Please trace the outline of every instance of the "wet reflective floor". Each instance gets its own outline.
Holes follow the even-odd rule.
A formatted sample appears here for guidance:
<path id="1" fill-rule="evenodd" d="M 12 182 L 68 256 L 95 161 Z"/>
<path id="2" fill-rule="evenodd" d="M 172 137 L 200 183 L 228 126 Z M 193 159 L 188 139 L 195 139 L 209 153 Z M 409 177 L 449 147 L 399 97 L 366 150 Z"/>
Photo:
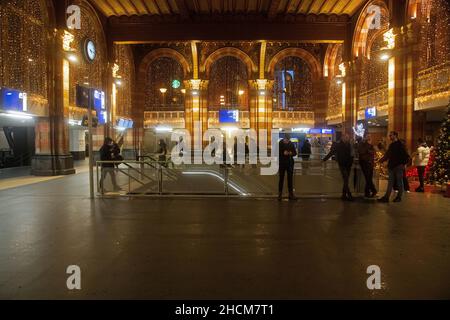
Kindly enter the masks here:
<path id="1" fill-rule="evenodd" d="M 377 298 L 450 298 L 450 200 L 437 194 L 406 194 L 403 203 L 378 204 L 361 200 L 352 203 L 342 202 L 338 199 L 302 199 L 296 203 L 274 201 L 270 199 L 248 200 L 215 198 L 197 199 L 178 198 L 150 199 L 108 199 L 92 201 L 87 198 L 87 173 L 0 191 L 0 298 L 13 299 L 135 298 L 144 299 L 256 299 L 349 298 L 354 299 Z M 78 265 L 81 269 L 81 291 L 69 291 L 66 286 L 68 265 Z M 382 289 L 368 290 L 366 268 L 371 265 L 380 266 Z"/>

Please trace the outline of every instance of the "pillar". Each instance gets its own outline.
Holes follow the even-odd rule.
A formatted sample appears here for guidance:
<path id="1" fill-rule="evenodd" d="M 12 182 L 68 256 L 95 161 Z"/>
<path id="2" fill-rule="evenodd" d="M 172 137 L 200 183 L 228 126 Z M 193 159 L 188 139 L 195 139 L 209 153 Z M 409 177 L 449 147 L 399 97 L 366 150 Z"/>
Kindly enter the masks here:
<path id="1" fill-rule="evenodd" d="M 63 49 L 63 37 L 64 31 L 61 29 L 52 33 L 52 43 L 48 51 L 49 58 L 49 80 L 50 88 L 48 117 L 38 118 L 36 122 L 36 154 L 32 160 L 32 167 L 31 174 L 39 176 L 48 176 L 74 174 L 75 172 L 72 156 L 69 151 L 69 133 L 67 120 L 68 118 L 69 96 L 69 71 L 70 73 L 69 61 L 65 59 L 65 55 Z"/>

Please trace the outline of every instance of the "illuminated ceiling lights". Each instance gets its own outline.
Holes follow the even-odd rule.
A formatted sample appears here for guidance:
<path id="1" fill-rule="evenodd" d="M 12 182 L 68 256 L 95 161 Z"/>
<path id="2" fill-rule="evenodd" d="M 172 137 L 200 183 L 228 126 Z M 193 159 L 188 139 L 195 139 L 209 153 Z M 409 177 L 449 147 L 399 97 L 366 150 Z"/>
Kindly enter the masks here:
<path id="1" fill-rule="evenodd" d="M 0 113 L 0 116 L 5 117 L 16 119 L 26 120 L 33 119 L 33 116 L 29 114 L 21 112 L 12 111 L 8 111 L 5 113 Z"/>

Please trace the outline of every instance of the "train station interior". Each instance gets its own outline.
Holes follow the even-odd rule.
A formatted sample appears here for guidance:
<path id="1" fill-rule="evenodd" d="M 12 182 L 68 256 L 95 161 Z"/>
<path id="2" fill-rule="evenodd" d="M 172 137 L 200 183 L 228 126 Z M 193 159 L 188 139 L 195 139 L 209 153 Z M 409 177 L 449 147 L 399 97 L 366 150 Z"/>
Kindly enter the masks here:
<path id="1" fill-rule="evenodd" d="M 0 299 L 450 299 L 450 180 L 449 176 L 450 90 L 450 4 L 445 0 L 1 0 L 0 13 Z M 403 170 L 404 193 L 400 203 L 381 203 L 377 200 L 388 188 L 391 169 L 379 161 L 387 153 L 394 130 L 411 159 Z M 323 161 L 346 136 L 351 138 L 353 163 L 347 175 L 354 201 L 342 201 L 342 171 L 336 155 Z M 284 186 L 284 199 L 279 191 L 278 148 L 288 138 L 295 151 L 292 168 L 294 197 Z M 373 183 L 377 190 L 369 198 L 356 144 L 369 135 L 374 148 Z M 68 265 L 80 267 L 82 290 L 66 287 Z M 368 267 L 375 265 L 381 270 L 381 285 L 375 289 L 367 288 Z M 420 147 L 429 149 L 425 164 L 414 163 Z M 109 158 L 103 153 L 110 140 Z M 424 167 L 422 184 L 419 167 Z M 242 162 L 236 161 L 242 150 Z"/>

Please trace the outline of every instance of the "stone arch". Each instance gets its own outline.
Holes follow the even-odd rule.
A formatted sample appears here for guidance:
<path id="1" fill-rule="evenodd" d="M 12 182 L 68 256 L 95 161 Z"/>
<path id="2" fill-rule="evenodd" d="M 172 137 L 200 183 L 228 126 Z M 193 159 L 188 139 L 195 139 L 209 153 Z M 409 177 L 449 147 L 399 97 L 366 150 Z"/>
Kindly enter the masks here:
<path id="1" fill-rule="evenodd" d="M 202 65 L 200 71 L 206 75 L 206 78 L 209 78 L 209 74 L 212 64 L 218 60 L 223 57 L 230 56 L 237 58 L 245 64 L 247 69 L 247 75 L 250 80 L 252 73 L 257 72 L 257 66 L 253 61 L 246 53 L 239 49 L 232 47 L 225 47 L 217 50 L 210 54 Z"/>
<path id="2" fill-rule="evenodd" d="M 361 56 L 366 56 L 367 52 L 366 44 L 368 39 L 369 27 L 375 17 L 375 13 L 369 13 L 368 8 L 373 5 L 380 6 L 380 11 L 381 17 L 389 17 L 389 10 L 386 4 L 383 0 L 374 0 L 369 2 L 364 6 L 359 15 L 353 36 L 352 47 L 352 57 L 355 58 Z"/>
<path id="3" fill-rule="evenodd" d="M 388 27 L 386 26 L 384 27 L 383 27 L 378 30 L 372 35 L 371 35 L 367 41 L 365 55 L 369 60 L 371 59 L 372 47 L 375 41 L 378 40 L 379 37 L 383 37 L 383 34 L 388 31 Z"/>
<path id="4" fill-rule="evenodd" d="M 300 48 L 288 48 L 282 50 L 272 57 L 269 64 L 268 63 L 267 72 L 269 77 L 273 79 L 276 64 L 280 61 L 287 57 L 291 56 L 298 57 L 305 61 L 308 65 L 312 73 L 312 80 L 316 80 L 320 79 L 322 74 L 320 62 L 309 52 L 307 50 Z"/>
<path id="5" fill-rule="evenodd" d="M 145 79 L 148 69 L 152 62 L 159 58 L 164 57 L 172 58 L 176 61 L 181 65 L 183 69 L 184 77 L 187 79 L 191 71 L 190 66 L 186 59 L 182 54 L 177 51 L 173 49 L 167 48 L 158 48 L 148 53 L 141 62 L 139 68 L 138 79 L 142 80 Z"/>
<path id="6" fill-rule="evenodd" d="M 330 79 L 334 78 L 334 76 L 338 74 L 338 70 L 335 70 L 335 64 L 339 49 L 342 45 L 343 44 L 329 44 L 327 48 L 324 60 L 323 72 L 324 76 L 329 78 Z"/>

